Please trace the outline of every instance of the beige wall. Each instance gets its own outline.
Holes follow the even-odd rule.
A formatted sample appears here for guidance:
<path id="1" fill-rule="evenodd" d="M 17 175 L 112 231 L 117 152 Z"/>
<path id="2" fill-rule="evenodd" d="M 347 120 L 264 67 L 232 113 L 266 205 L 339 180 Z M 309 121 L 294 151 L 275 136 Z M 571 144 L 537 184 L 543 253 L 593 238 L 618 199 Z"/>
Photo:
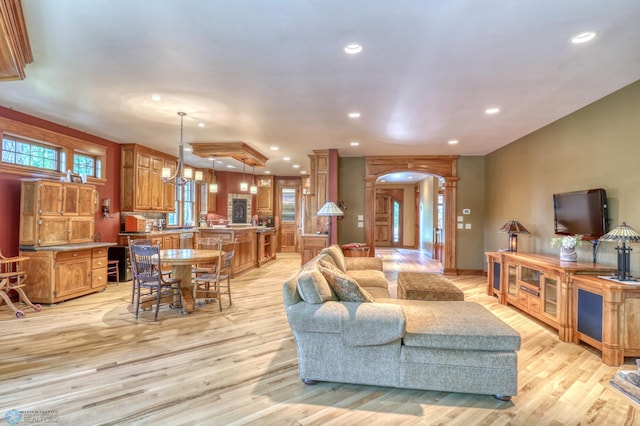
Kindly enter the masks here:
<path id="1" fill-rule="evenodd" d="M 609 211 L 610 229 L 624 221 L 640 232 L 640 80 L 519 140 L 486 156 L 486 199 L 485 250 L 493 251 L 506 246 L 506 236 L 495 231 L 508 220 L 516 219 L 531 231 L 532 235 L 519 237 L 519 250 L 558 255 L 558 249 L 550 248 L 550 240 L 553 235 L 553 193 L 602 187 L 607 191 Z M 616 265 L 614 243 L 601 243 L 597 262 Z M 632 273 L 640 274 L 640 246 L 633 243 Z M 579 250 L 579 261 L 592 261 L 591 244 L 585 244 Z"/>
<path id="2" fill-rule="evenodd" d="M 343 218 L 338 221 L 338 243 L 343 244 L 353 242 L 365 242 L 365 227 L 357 228 L 357 215 L 365 215 L 365 185 L 364 181 L 365 171 L 365 161 L 363 157 L 340 157 L 338 165 L 339 170 L 338 189 L 338 200 L 343 201 L 346 205 L 347 209 Z"/>
<path id="3" fill-rule="evenodd" d="M 462 218 L 462 221 L 456 221 L 457 225 L 462 223 L 462 229 L 456 229 L 456 268 L 465 271 L 482 271 L 484 267 L 485 210 L 485 157 L 472 156 L 470 157 L 460 157 L 457 162 L 457 174 L 460 178 L 457 185 L 456 219 Z M 465 208 L 470 212 L 465 215 Z"/>

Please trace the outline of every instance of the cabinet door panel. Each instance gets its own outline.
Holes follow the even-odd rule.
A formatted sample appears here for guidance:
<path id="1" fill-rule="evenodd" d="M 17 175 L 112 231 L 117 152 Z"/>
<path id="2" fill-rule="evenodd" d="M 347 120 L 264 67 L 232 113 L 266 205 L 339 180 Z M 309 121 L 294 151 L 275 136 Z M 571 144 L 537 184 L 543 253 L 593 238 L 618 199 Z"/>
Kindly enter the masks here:
<path id="1" fill-rule="evenodd" d="M 94 233 L 94 220 L 89 218 L 83 217 L 79 217 L 77 218 L 73 218 L 69 220 L 69 236 L 68 241 L 70 244 L 74 244 L 88 242 L 92 242 Z"/>
<path id="2" fill-rule="evenodd" d="M 68 223 L 69 219 L 64 217 L 58 216 L 60 217 L 44 217 L 38 221 L 38 238 L 37 245 L 42 246 L 50 246 L 67 244 L 68 240 Z"/>
<path id="3" fill-rule="evenodd" d="M 57 182 L 46 182 L 44 181 L 40 183 L 39 200 L 39 209 L 38 213 L 43 216 L 49 215 L 58 216 L 62 214 L 62 184 Z"/>
<path id="4" fill-rule="evenodd" d="M 62 211 L 63 215 L 71 216 L 78 215 L 79 186 L 71 184 L 65 184 L 63 187 L 63 202 Z"/>
<path id="5" fill-rule="evenodd" d="M 57 262 L 56 269 L 56 280 L 58 284 L 56 297 L 63 297 L 87 290 L 91 288 L 91 258 L 78 258 L 78 259 L 61 262 Z"/>

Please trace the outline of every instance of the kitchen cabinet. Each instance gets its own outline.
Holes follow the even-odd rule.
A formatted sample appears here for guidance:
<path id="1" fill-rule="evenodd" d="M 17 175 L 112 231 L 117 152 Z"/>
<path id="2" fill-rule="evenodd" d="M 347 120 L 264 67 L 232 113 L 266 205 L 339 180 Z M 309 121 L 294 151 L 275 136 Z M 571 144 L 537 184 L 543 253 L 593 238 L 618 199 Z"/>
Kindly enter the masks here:
<path id="1" fill-rule="evenodd" d="M 19 234 L 20 245 L 36 247 L 93 242 L 95 214 L 98 209 L 98 194 L 94 185 L 41 180 L 26 180 L 21 183 L 21 197 L 20 208 L 21 214 Z"/>
<path id="2" fill-rule="evenodd" d="M 276 241 L 277 241 L 275 228 L 271 228 L 266 230 L 262 230 L 258 232 L 258 262 L 259 266 L 276 259 Z"/>
<path id="3" fill-rule="evenodd" d="M 257 186 L 256 209 L 256 213 L 260 215 L 273 215 L 273 176 L 257 176 Z"/>
<path id="4" fill-rule="evenodd" d="M 107 248 L 116 243 L 87 243 L 83 244 L 67 245 L 26 249 L 21 247 L 20 255 L 28 257 L 29 261 L 25 263 L 25 270 L 27 277 L 25 291 L 30 300 L 34 302 L 51 304 L 102 290 L 107 286 L 106 268 L 107 264 Z"/>
<path id="5" fill-rule="evenodd" d="M 174 171 L 176 167 L 176 159 L 154 150 L 135 144 L 126 144 L 121 146 L 121 210 L 136 212 L 169 212 L 175 210 L 175 186 L 169 183 L 162 183 L 162 168 L 167 167 Z"/>
<path id="6" fill-rule="evenodd" d="M 258 266 L 258 237 L 257 228 L 252 226 L 247 227 L 211 228 L 203 228 L 199 229 L 199 238 L 220 238 L 224 241 L 231 241 L 236 240 L 235 253 L 233 261 L 233 277 L 241 273 Z"/>
<path id="7" fill-rule="evenodd" d="M 305 264 L 314 257 L 319 254 L 321 250 L 328 246 L 328 234 L 303 234 L 300 236 L 301 246 L 301 264 L 304 265 Z"/>

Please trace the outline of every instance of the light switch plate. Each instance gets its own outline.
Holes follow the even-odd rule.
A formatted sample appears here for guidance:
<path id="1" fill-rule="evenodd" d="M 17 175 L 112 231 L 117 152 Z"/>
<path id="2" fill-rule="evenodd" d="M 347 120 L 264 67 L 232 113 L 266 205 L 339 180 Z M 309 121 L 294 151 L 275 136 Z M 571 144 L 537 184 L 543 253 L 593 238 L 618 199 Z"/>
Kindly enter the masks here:
<path id="1" fill-rule="evenodd" d="M 458 223 L 457 226 L 458 229 L 463 229 L 464 224 L 462 223 Z"/>
<path id="2" fill-rule="evenodd" d="M 358 215 L 357 218 L 358 221 L 362 221 L 364 220 L 364 216 L 362 215 Z"/>
<path id="3" fill-rule="evenodd" d="M 463 216 L 458 216 L 457 219 L 458 222 L 463 222 L 464 218 L 463 220 Z"/>
<path id="4" fill-rule="evenodd" d="M 364 222 L 362 221 L 358 221 L 358 228 L 360 228 L 364 227 Z"/>
<path id="5" fill-rule="evenodd" d="M 471 223 L 466 223 L 465 225 L 465 229 L 471 229 L 472 227 Z"/>

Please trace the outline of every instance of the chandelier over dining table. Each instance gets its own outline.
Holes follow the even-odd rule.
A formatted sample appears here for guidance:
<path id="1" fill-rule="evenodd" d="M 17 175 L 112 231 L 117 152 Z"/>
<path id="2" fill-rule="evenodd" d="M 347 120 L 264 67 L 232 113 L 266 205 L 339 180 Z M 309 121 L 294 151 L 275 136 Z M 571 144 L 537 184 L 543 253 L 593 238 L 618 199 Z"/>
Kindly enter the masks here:
<path id="1" fill-rule="evenodd" d="M 180 118 L 180 131 L 179 154 L 176 170 L 172 173 L 171 167 L 162 167 L 161 175 L 163 183 L 170 183 L 178 186 L 182 186 L 194 180 L 199 181 L 203 181 L 203 175 L 202 171 L 195 171 L 195 178 L 193 169 L 189 167 L 185 167 L 184 158 L 183 129 L 184 117 L 188 114 L 180 111 L 176 113 Z"/>

